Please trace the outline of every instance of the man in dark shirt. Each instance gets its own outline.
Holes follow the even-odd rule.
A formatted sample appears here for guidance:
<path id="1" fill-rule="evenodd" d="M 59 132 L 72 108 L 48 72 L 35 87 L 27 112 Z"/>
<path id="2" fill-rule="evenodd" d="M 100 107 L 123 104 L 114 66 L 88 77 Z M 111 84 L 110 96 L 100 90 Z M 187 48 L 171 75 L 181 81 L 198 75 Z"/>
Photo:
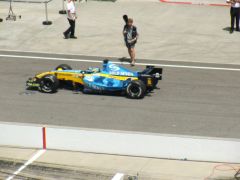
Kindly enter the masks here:
<path id="1" fill-rule="evenodd" d="M 134 66 L 136 61 L 135 58 L 135 45 L 137 41 L 139 35 L 138 34 L 137 29 L 134 25 L 133 27 L 133 19 L 129 18 L 128 17 L 127 23 L 124 27 L 123 30 L 123 34 L 125 43 L 127 48 L 128 48 L 128 52 L 131 59 L 131 65 Z"/>
<path id="2" fill-rule="evenodd" d="M 236 19 L 236 31 L 239 31 L 239 25 L 240 9 L 240 0 L 227 0 L 226 2 L 231 5 L 230 13 L 231 17 L 231 26 L 230 33 L 233 33 L 234 29 L 234 22 Z"/>

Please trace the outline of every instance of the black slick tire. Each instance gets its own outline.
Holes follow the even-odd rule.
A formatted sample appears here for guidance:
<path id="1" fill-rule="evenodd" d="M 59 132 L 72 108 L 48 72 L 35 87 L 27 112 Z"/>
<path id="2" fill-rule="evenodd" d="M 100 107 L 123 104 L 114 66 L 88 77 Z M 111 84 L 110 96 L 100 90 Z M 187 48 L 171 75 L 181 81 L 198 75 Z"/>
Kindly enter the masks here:
<path id="1" fill-rule="evenodd" d="M 135 81 L 131 81 L 127 87 L 126 89 L 126 93 L 127 97 L 131 98 L 132 99 L 139 99 L 143 98 L 146 92 L 146 85 L 140 80 L 133 80 Z"/>
<path id="2" fill-rule="evenodd" d="M 52 75 L 47 75 L 43 77 L 42 77 L 40 81 L 40 87 L 39 87 L 41 92 L 48 93 L 55 93 L 57 90 L 59 86 L 59 81 L 56 76 Z"/>

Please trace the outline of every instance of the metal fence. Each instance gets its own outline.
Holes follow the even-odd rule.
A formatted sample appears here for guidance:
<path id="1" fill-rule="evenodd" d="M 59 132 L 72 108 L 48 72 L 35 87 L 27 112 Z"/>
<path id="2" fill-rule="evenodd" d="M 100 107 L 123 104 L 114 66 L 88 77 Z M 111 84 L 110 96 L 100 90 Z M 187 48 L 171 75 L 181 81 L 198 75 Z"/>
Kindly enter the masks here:
<path id="1" fill-rule="evenodd" d="M 20 16 L 16 16 L 16 15 L 13 11 L 12 4 L 13 2 L 22 3 L 29 3 L 44 4 L 45 10 L 45 14 L 46 20 L 41 23 L 44 25 L 51 25 L 52 23 L 52 21 L 49 21 L 48 16 L 48 3 L 49 3 L 53 0 L 0 0 L 0 1 L 9 2 L 9 10 L 8 14 L 6 18 L 6 20 L 12 20 L 16 21 L 17 17 L 21 18 L 21 14 Z M 1 18 L 0 21 L 1 23 Z"/>

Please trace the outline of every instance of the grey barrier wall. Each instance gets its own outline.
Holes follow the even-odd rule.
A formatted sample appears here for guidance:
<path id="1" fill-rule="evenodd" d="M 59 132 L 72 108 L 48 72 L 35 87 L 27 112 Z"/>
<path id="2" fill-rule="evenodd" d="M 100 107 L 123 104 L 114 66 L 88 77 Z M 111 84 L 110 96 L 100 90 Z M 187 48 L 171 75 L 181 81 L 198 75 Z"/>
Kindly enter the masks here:
<path id="1" fill-rule="evenodd" d="M 240 140 L 234 139 L 225 139 L 206 137 L 195 137 L 176 135 L 153 134 L 149 133 L 123 132 L 114 131 L 74 129 L 67 128 L 49 127 L 47 130 L 47 140 L 49 149 L 56 149 L 88 152 L 110 154 L 126 155 L 133 156 L 148 157 L 161 158 L 174 159 L 198 161 L 226 162 L 231 163 L 240 163 L 240 155 L 239 151 L 240 147 Z"/>
<path id="2" fill-rule="evenodd" d="M 25 125 L 21 125 L 5 124 L 0 124 L 0 145 L 3 146 L 23 147 L 28 148 L 37 148 L 41 149 L 43 146 L 43 140 L 42 131 L 42 127 L 38 127 Z"/>
<path id="3" fill-rule="evenodd" d="M 58 150 L 63 150 L 87 152 L 108 154 L 127 155 L 132 156 L 175 159 L 199 161 L 221 162 L 234 163 L 240 163 L 240 155 L 239 151 L 240 147 L 240 140 L 236 139 L 230 139 L 206 137 L 195 137 L 176 135 L 158 134 L 114 131 L 75 128 L 59 127 L 52 127 L 52 126 L 44 128 L 40 126 L 19 124 L 7 124 L 0 123 L 0 146 L 11 146 L 29 148 L 38 148 Z"/>

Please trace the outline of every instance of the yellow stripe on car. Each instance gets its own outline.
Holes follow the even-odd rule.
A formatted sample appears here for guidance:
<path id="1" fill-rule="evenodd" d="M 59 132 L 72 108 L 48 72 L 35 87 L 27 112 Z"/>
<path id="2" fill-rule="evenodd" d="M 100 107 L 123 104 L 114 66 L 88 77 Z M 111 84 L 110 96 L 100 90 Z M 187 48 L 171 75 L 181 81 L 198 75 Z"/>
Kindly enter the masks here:
<path id="1" fill-rule="evenodd" d="M 56 76 L 58 80 L 71 81 L 74 83 L 84 84 L 83 79 L 86 76 L 99 76 L 108 78 L 112 78 L 118 80 L 124 81 L 128 79 L 134 80 L 138 80 L 138 78 L 136 77 L 122 76 L 106 74 L 102 73 L 90 74 L 85 74 L 70 72 L 64 72 L 58 71 L 60 72 L 56 72 L 52 71 L 54 72 L 47 72 L 36 75 L 36 77 L 40 79 L 45 76 L 48 75 L 54 75 Z"/>

